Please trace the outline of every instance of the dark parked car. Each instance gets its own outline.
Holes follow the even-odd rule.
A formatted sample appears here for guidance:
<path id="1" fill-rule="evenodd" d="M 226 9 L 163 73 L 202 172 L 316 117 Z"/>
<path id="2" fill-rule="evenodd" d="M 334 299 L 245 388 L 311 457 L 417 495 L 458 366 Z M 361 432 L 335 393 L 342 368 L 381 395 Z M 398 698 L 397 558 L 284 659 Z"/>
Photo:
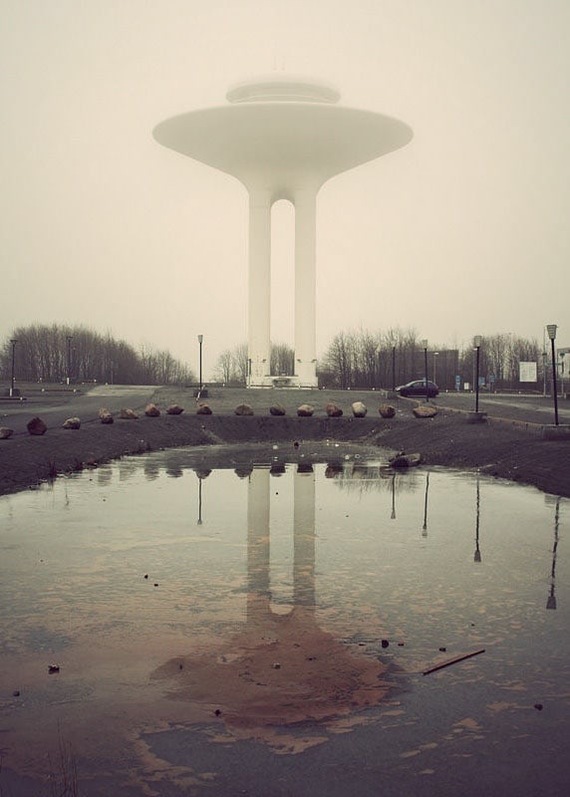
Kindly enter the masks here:
<path id="1" fill-rule="evenodd" d="M 396 390 L 402 397 L 414 396 L 426 396 L 426 379 L 421 379 L 412 381 L 404 385 L 397 387 Z M 439 387 L 432 381 L 427 380 L 427 394 L 429 398 L 436 397 L 439 393 Z"/>

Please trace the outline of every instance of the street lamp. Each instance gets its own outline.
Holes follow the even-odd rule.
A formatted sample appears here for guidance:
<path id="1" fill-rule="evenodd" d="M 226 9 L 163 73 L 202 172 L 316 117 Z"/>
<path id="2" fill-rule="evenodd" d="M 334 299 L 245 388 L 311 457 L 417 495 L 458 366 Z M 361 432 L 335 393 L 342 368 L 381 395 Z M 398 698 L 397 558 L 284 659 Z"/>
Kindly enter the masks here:
<path id="1" fill-rule="evenodd" d="M 198 337 L 199 345 L 199 389 L 198 394 L 201 395 L 202 391 L 202 353 L 203 335 L 199 333 Z"/>
<path id="2" fill-rule="evenodd" d="M 555 425 L 559 425 L 558 414 L 557 387 L 556 372 L 556 366 L 555 343 L 557 328 L 557 324 L 551 324 L 546 326 L 548 335 L 551 342 L 553 378 L 553 395 L 554 403 Z"/>
<path id="3" fill-rule="evenodd" d="M 425 392 L 426 390 L 425 401 L 427 402 L 429 401 L 428 380 L 428 357 L 427 353 L 428 347 L 428 342 L 426 338 L 421 341 L 421 345 L 424 350 L 424 362 L 425 384 Z"/>
<path id="4" fill-rule="evenodd" d="M 481 335 L 476 335 L 473 340 L 474 348 L 476 352 L 476 368 L 475 391 L 476 400 L 475 405 L 475 412 L 478 413 L 479 409 L 479 376 L 480 354 L 480 350 L 482 339 Z"/>
<path id="5" fill-rule="evenodd" d="M 433 380 L 436 385 L 437 383 L 437 359 L 439 356 L 439 351 L 435 351 L 433 354 Z"/>
<path id="6" fill-rule="evenodd" d="M 71 384 L 70 383 L 71 373 L 71 346 L 72 336 L 69 334 L 66 338 L 67 342 L 67 385 Z"/>
<path id="7" fill-rule="evenodd" d="M 11 376 L 11 380 L 10 397 L 13 397 L 15 393 L 14 384 L 15 386 L 15 348 L 18 341 L 17 339 L 11 339 L 10 342 L 12 345 L 12 353 Z"/>

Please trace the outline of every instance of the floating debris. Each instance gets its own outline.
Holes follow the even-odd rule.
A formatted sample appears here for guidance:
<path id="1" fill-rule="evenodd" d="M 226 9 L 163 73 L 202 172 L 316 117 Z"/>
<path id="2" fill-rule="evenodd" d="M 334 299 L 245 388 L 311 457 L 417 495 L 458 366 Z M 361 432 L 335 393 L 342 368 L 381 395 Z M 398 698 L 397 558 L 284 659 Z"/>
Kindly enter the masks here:
<path id="1" fill-rule="evenodd" d="M 475 651 L 452 658 L 431 667 L 424 671 L 423 672 L 423 676 L 434 672 L 454 664 L 465 660 L 485 652 L 485 649 L 480 649 Z"/>

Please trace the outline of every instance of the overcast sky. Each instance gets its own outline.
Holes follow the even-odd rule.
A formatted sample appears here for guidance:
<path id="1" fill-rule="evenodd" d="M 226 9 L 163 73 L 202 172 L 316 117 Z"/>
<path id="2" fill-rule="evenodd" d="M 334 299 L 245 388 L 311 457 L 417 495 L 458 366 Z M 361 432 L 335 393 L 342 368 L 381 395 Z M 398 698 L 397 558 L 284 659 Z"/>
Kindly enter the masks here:
<path id="1" fill-rule="evenodd" d="M 332 83 L 341 91 L 341 104 L 397 116 L 414 128 L 414 140 L 405 148 L 332 179 L 319 193 L 317 231 L 317 344 L 321 355 L 337 330 L 411 328 L 438 346 L 464 344 L 475 334 L 506 332 L 542 340 L 544 323 L 559 323 L 559 345 L 570 345 L 570 2 L 566 0 L 202 0 L 0 0 L 1 181 L 0 208 L 2 310 L 0 317 L 0 339 L 29 322 L 80 324 L 141 344 L 165 348 L 197 369 L 198 333 L 203 333 L 206 375 L 220 352 L 246 339 L 247 251 L 247 194 L 237 180 L 158 145 L 151 129 L 167 116 L 224 103 L 227 86 L 257 75 L 301 74 Z M 275 341 L 293 342 L 291 206 L 280 204 L 274 209 L 273 308 L 272 336 Z"/>

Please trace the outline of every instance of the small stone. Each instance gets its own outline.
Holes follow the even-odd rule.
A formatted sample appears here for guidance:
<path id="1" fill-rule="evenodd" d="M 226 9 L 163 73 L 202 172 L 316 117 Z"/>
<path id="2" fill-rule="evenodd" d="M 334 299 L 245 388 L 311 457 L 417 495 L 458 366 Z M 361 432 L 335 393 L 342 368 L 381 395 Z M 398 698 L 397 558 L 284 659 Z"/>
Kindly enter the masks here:
<path id="1" fill-rule="evenodd" d="M 541 703 L 535 703 L 534 706 L 535 709 L 539 711 L 542 711 L 543 709 L 543 704 Z"/>
<path id="2" fill-rule="evenodd" d="M 220 716 L 222 713 L 220 709 L 216 709 L 214 713 L 215 713 L 216 716 Z"/>
<path id="3" fill-rule="evenodd" d="M 160 416 L 160 409 L 153 403 L 149 403 L 145 408 L 145 415 L 148 417 L 156 417 Z"/>
<path id="4" fill-rule="evenodd" d="M 112 413 L 106 408 L 100 408 L 98 414 L 101 424 L 114 424 L 114 419 Z"/>
<path id="5" fill-rule="evenodd" d="M 297 412 L 298 417 L 311 417 L 314 412 L 314 407 L 309 404 L 303 404 L 298 407 Z"/>
<path id="6" fill-rule="evenodd" d="M 179 670 L 182 670 L 183 668 L 183 664 L 181 663 L 179 663 Z"/>
<path id="7" fill-rule="evenodd" d="M 431 418 L 437 416 L 437 409 L 435 406 L 427 404 L 420 404 L 412 410 L 414 416 L 418 418 Z"/>
<path id="8" fill-rule="evenodd" d="M 60 671 L 60 666 L 56 664 L 52 664 L 48 665 L 48 673 L 50 674 L 59 673 Z"/>
<path id="9" fill-rule="evenodd" d="M 20 695 L 20 691 L 18 690 L 14 690 L 12 693 L 13 697 L 19 697 Z"/>
<path id="10" fill-rule="evenodd" d="M 399 647 L 404 647 L 405 645 L 405 643 L 403 642 L 399 642 L 397 643 Z"/>
<path id="11" fill-rule="evenodd" d="M 121 408 L 119 415 L 119 419 L 129 419 L 127 420 L 137 419 L 138 417 L 137 413 L 133 409 L 129 408 Z"/>
<path id="12" fill-rule="evenodd" d="M 159 585 L 159 584 L 155 582 L 154 585 L 154 587 L 158 587 Z"/>
<path id="13" fill-rule="evenodd" d="M 284 406 L 278 403 L 272 404 L 269 408 L 269 413 L 273 416 L 282 416 L 286 415 L 286 410 Z"/>
<path id="14" fill-rule="evenodd" d="M 64 421 L 62 427 L 65 429 L 72 429 L 76 430 L 80 428 L 81 422 L 78 417 L 70 417 Z"/>
<path id="15" fill-rule="evenodd" d="M 179 415 L 183 413 L 184 412 L 184 408 L 177 404 L 173 404 L 173 405 L 168 406 L 166 410 L 166 414 L 171 415 Z"/>
<path id="16" fill-rule="evenodd" d="M 328 417 L 341 417 L 343 414 L 343 410 L 336 404 L 332 402 L 328 402 L 325 407 L 325 411 Z"/>
<path id="17" fill-rule="evenodd" d="M 389 646 L 389 642 L 387 639 L 383 639 L 382 638 L 381 643 L 382 648 L 386 648 Z"/>
<path id="18" fill-rule="evenodd" d="M 379 413 L 382 418 L 393 418 L 396 413 L 395 407 L 391 405 L 387 404 L 381 404 L 379 407 Z"/>
<path id="19" fill-rule="evenodd" d="M 367 412 L 367 408 L 365 404 L 361 401 L 357 401 L 352 404 L 352 408 L 353 416 L 357 418 L 362 418 L 366 416 Z"/>
<path id="20" fill-rule="evenodd" d="M 254 414 L 253 408 L 249 404 L 243 403 L 236 406 L 234 413 L 237 416 L 253 416 Z"/>
<path id="21" fill-rule="evenodd" d="M 279 669 L 281 668 L 281 664 L 277 662 L 274 662 L 272 666 L 273 666 L 273 669 Z"/>
<path id="22" fill-rule="evenodd" d="M 447 648 L 445 646 L 441 646 L 440 648 L 439 646 L 439 651 L 442 652 L 447 652 Z"/>
<path id="23" fill-rule="evenodd" d="M 35 436 L 39 436 L 44 434 L 47 430 L 47 426 L 42 419 L 38 417 L 35 417 L 27 423 L 27 429 L 29 434 Z"/>
<path id="24" fill-rule="evenodd" d="M 6 439 L 10 438 L 13 434 L 13 430 L 7 427 L 0 427 L 0 439 Z"/>
<path id="25" fill-rule="evenodd" d="M 148 574 L 144 574 L 144 579 L 148 579 L 149 577 L 149 575 Z"/>
<path id="26" fill-rule="evenodd" d="M 212 410 L 208 404 L 204 403 L 200 403 L 197 409 L 197 414 L 200 415 L 211 415 L 213 414 Z"/>

